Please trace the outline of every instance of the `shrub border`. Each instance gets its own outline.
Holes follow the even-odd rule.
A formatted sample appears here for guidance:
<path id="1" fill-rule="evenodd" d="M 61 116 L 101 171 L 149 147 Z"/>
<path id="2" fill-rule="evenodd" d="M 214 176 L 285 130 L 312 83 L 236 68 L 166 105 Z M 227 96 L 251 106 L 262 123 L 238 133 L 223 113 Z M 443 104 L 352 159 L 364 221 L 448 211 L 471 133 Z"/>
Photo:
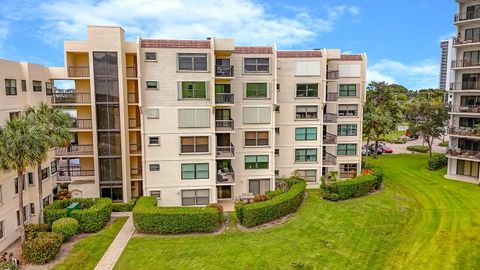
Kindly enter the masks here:
<path id="1" fill-rule="evenodd" d="M 374 167 L 372 167 L 373 173 L 369 175 L 365 175 L 356 177 L 348 180 L 340 181 L 331 184 L 327 186 L 322 184 L 323 195 L 323 199 L 332 201 L 345 200 L 352 198 L 361 197 L 366 195 L 375 190 L 379 190 L 383 184 L 384 174 L 382 169 Z"/>

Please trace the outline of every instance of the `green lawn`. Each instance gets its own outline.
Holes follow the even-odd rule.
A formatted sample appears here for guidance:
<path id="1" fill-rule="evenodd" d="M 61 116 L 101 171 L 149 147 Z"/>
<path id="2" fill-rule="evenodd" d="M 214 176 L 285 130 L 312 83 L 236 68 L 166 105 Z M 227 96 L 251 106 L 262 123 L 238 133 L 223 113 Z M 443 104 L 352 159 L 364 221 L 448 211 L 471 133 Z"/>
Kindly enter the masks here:
<path id="1" fill-rule="evenodd" d="M 480 269 L 480 257 L 477 253 L 480 248 L 480 190 L 478 186 L 444 179 L 445 170 L 431 172 L 426 169 L 427 156 L 423 154 L 384 156 L 373 162 L 384 168 L 386 175 L 384 191 L 367 197 L 336 203 L 323 201 L 319 196 L 319 190 L 310 190 L 308 198 L 297 214 L 286 222 L 276 227 L 253 232 L 231 231 L 218 235 L 167 237 L 138 237 L 132 238 L 114 269 L 319 269 Z"/>
<path id="2" fill-rule="evenodd" d="M 59 270 L 71 270 L 69 269 L 81 270 L 94 269 L 96 265 L 102 257 L 112 242 L 127 220 L 127 217 L 121 217 L 115 219 L 111 225 L 98 233 L 89 236 L 81 240 L 73 246 L 72 250 L 64 260 L 52 269 Z"/>

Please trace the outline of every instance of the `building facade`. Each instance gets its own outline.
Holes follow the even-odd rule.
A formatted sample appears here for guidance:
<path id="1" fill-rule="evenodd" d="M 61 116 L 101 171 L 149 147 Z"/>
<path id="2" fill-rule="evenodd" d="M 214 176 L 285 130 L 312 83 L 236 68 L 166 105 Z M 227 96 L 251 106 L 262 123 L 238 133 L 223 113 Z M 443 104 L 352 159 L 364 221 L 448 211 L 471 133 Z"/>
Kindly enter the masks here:
<path id="1" fill-rule="evenodd" d="M 458 13 L 456 14 L 454 22 L 458 33 L 456 38 L 454 38 L 454 57 L 451 62 L 452 68 L 452 80 L 449 91 L 453 98 L 450 107 L 450 112 L 451 120 L 448 133 L 450 137 L 450 148 L 446 154 L 449 159 L 448 168 L 448 178 L 472 182 L 479 183 L 480 139 L 480 87 L 479 83 L 480 75 L 480 5 L 477 1 L 469 0 L 458 0 Z"/>
<path id="2" fill-rule="evenodd" d="M 439 89 L 445 90 L 449 90 L 451 77 L 451 66 L 453 54 L 455 53 L 453 50 L 453 46 L 454 38 L 446 40 L 442 40 L 440 43 L 440 64 L 439 85 Z"/>

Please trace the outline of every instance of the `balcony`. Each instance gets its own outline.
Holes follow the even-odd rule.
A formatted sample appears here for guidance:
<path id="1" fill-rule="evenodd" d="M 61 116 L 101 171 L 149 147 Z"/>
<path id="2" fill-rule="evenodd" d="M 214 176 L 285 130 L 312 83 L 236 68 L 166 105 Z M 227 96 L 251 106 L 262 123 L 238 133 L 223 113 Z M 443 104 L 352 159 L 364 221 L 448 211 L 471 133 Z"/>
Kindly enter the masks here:
<path id="1" fill-rule="evenodd" d="M 448 148 L 446 154 L 448 157 L 457 158 L 463 158 L 467 159 L 480 160 L 480 151 L 468 150 L 463 150 L 459 148 Z"/>
<path id="2" fill-rule="evenodd" d="M 231 146 L 217 146 L 216 149 L 216 157 L 219 158 L 233 158 L 235 155 L 234 149 L 234 145 L 232 144 L 229 145 Z"/>
<path id="3" fill-rule="evenodd" d="M 478 130 L 472 127 L 453 127 L 448 129 L 448 134 L 451 135 L 461 136 L 472 137 L 480 137 L 480 130 Z"/>
<path id="4" fill-rule="evenodd" d="M 230 119 L 231 120 L 215 120 L 216 124 L 215 122 L 216 131 L 233 131 L 234 129 L 234 120 Z"/>
<path id="5" fill-rule="evenodd" d="M 91 97 L 90 93 L 84 93 L 66 92 L 64 93 L 58 92 L 52 94 L 52 104 L 90 104 L 91 102 Z"/>
<path id="6" fill-rule="evenodd" d="M 129 78 L 137 78 L 137 70 L 136 66 L 127 66 L 126 69 L 126 77 Z"/>
<path id="7" fill-rule="evenodd" d="M 454 21 L 455 23 L 464 21 L 476 19 L 480 18 L 480 12 L 476 12 L 474 11 L 472 12 L 467 12 L 459 13 L 455 14 Z"/>
<path id="8" fill-rule="evenodd" d="M 58 173 L 57 180 L 60 181 L 69 182 L 73 180 L 75 180 L 75 178 L 86 177 L 93 177 L 95 174 L 94 170 L 84 170 L 77 167 L 72 167 L 70 168 L 60 168 Z"/>
<path id="9" fill-rule="evenodd" d="M 323 143 L 326 144 L 336 144 L 337 142 L 337 136 L 333 134 L 329 133 L 326 133 L 323 137 Z"/>
<path id="10" fill-rule="evenodd" d="M 68 76 L 71 77 L 88 77 L 90 76 L 89 71 L 89 67 L 87 66 L 68 66 Z"/>
<path id="11" fill-rule="evenodd" d="M 89 155 L 93 155 L 93 145 L 69 145 L 71 146 L 63 147 L 56 147 L 55 152 L 56 156 L 78 156 Z"/>
<path id="12" fill-rule="evenodd" d="M 142 178 L 143 177 L 141 168 L 131 168 L 130 171 L 130 177 L 133 181 L 135 179 L 137 180 L 141 180 Z"/>
<path id="13" fill-rule="evenodd" d="M 480 62 L 476 60 L 470 60 L 466 59 L 468 60 L 453 60 L 452 63 L 452 68 L 461 68 L 476 67 L 480 67 Z"/>
<path id="14" fill-rule="evenodd" d="M 338 80 L 339 78 L 339 70 L 328 70 L 327 73 L 327 80 Z"/>
<path id="15" fill-rule="evenodd" d="M 127 93 L 127 100 L 129 104 L 133 104 L 138 103 L 138 94 L 136 93 Z"/>
<path id="16" fill-rule="evenodd" d="M 221 173 L 217 173 L 216 176 L 216 180 L 217 184 L 231 184 L 235 183 L 235 174 L 233 171 L 225 172 L 222 171 Z"/>
<path id="17" fill-rule="evenodd" d="M 326 95 L 326 101 L 338 101 L 338 93 L 334 92 L 327 92 Z"/>
<path id="18" fill-rule="evenodd" d="M 234 94 L 232 93 L 216 93 L 215 96 L 215 103 L 218 104 L 234 104 Z"/>
<path id="19" fill-rule="evenodd" d="M 326 151 L 322 159 L 323 163 L 323 165 L 336 165 L 337 161 L 337 157 L 327 152 Z"/>
<path id="20" fill-rule="evenodd" d="M 71 128 L 76 129 L 83 130 L 87 130 L 92 129 L 92 119 L 80 119 L 72 118 L 72 124 Z"/>
<path id="21" fill-rule="evenodd" d="M 450 112 L 463 113 L 480 113 L 480 105 L 461 105 L 459 106 L 454 106 L 450 107 Z"/>
<path id="22" fill-rule="evenodd" d="M 455 38 L 453 40 L 453 45 L 457 46 L 461 45 L 465 45 L 479 43 L 480 41 L 480 40 L 472 39 Z"/>
<path id="23" fill-rule="evenodd" d="M 329 113 L 324 113 L 323 118 L 323 122 L 326 123 L 337 123 L 337 114 Z"/>
<path id="24" fill-rule="evenodd" d="M 450 84 L 450 89 L 448 90 L 480 90 L 480 81 L 465 81 L 463 82 L 454 82 Z"/>
<path id="25" fill-rule="evenodd" d="M 136 129 L 140 128 L 141 125 L 140 120 L 139 118 L 129 118 L 129 128 L 132 129 Z"/>
<path id="26" fill-rule="evenodd" d="M 141 149 L 141 144 L 139 143 L 137 144 L 130 144 L 129 147 L 130 154 L 141 154 L 142 148 Z"/>
<path id="27" fill-rule="evenodd" d="M 230 78 L 234 77 L 234 66 L 232 65 L 216 65 L 215 68 L 215 75 L 216 77 L 225 78 Z"/>

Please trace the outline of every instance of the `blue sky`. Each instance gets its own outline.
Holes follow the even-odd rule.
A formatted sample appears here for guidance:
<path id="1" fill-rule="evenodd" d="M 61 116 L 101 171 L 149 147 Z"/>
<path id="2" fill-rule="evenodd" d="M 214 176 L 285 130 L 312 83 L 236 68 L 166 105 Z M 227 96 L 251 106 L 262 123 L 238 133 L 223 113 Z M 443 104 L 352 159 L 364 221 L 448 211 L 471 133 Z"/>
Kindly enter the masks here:
<path id="1" fill-rule="evenodd" d="M 63 39 L 85 39 L 87 24 L 120 25 L 127 31 L 127 38 L 133 40 L 139 35 L 146 38 L 204 38 L 208 36 L 233 37 L 240 44 L 276 44 L 281 49 L 339 48 L 346 52 L 366 52 L 369 60 L 369 79 L 400 83 L 411 89 L 434 87 L 438 86 L 439 40 L 454 35 L 453 16 L 456 11 L 454 0 L 405 0 L 399 1 L 377 0 L 319 0 L 315 1 L 299 0 L 270 0 L 266 1 L 250 0 L 158 0 L 154 1 L 142 0 L 45 0 L 41 1 L 23 0 L 0 0 L 0 58 L 38 63 L 50 66 L 63 66 Z"/>

